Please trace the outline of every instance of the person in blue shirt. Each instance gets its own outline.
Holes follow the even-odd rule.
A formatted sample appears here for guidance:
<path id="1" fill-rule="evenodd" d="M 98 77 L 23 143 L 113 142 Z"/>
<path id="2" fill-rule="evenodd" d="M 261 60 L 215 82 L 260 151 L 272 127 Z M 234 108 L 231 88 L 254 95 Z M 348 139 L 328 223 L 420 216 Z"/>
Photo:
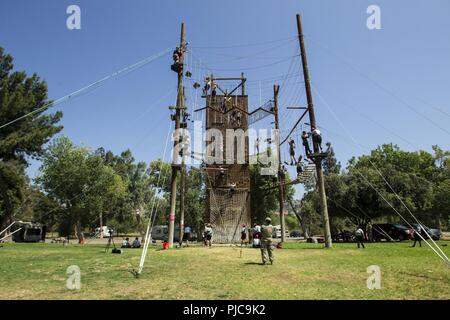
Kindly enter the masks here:
<path id="1" fill-rule="evenodd" d="M 132 244 L 132 248 L 140 248 L 141 244 L 138 238 L 136 237 Z"/>
<path id="2" fill-rule="evenodd" d="M 183 240 L 186 242 L 186 246 L 189 246 L 189 242 L 191 238 L 191 234 L 192 230 L 190 226 L 188 225 L 187 224 L 184 228 Z"/>

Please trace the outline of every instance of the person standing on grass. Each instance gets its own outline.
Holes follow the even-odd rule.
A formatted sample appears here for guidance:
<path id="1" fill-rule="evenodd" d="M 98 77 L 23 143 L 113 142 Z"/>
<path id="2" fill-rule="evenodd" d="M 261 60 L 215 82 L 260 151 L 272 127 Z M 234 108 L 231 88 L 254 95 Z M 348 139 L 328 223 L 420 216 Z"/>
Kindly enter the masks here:
<path id="1" fill-rule="evenodd" d="M 190 226 L 188 225 L 187 224 L 184 228 L 183 240 L 186 241 L 186 246 L 189 247 L 189 243 L 191 236 L 191 231 L 192 231 Z"/>
<path id="2" fill-rule="evenodd" d="M 364 248 L 365 248 L 363 241 L 364 241 L 364 232 L 360 225 L 358 227 L 355 232 L 355 239 L 357 243 L 358 248 L 360 248 L 361 245 L 363 249 Z"/>
<path id="3" fill-rule="evenodd" d="M 273 227 L 271 224 L 271 220 L 269 217 L 265 219 L 266 224 L 261 226 L 261 236 L 262 236 L 260 249 L 261 251 L 262 263 L 265 264 L 268 260 L 272 265 L 274 260 L 272 245 L 272 239 Z"/>
<path id="4" fill-rule="evenodd" d="M 241 246 L 245 244 L 246 244 L 247 234 L 247 228 L 246 224 L 244 224 L 242 225 L 241 234 Z"/>
<path id="5" fill-rule="evenodd" d="M 210 248 L 212 244 L 212 240 L 213 232 L 212 225 L 208 223 L 205 225 L 204 234 L 204 242 L 205 246 L 209 245 Z"/>
<path id="6" fill-rule="evenodd" d="M 423 230 L 420 224 L 419 223 L 416 230 L 414 230 L 414 242 L 412 246 L 413 247 L 415 247 L 416 243 L 417 242 L 418 242 L 420 247 L 422 247 L 421 243 L 421 239 L 420 234 L 421 236 L 423 234 Z"/>

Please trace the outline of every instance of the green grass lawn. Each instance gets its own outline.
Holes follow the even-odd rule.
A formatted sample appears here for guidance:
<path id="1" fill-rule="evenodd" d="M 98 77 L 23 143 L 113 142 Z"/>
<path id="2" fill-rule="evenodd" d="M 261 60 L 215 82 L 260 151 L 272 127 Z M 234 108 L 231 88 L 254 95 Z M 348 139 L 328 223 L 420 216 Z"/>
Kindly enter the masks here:
<path id="1" fill-rule="evenodd" d="M 105 253 L 103 245 L 70 245 L 66 248 L 60 244 L 4 244 L 0 251 L 0 299 L 7 299 L 450 299 L 450 270 L 427 246 L 411 248 L 409 242 L 368 244 L 366 250 L 358 250 L 354 244 L 335 244 L 332 249 L 323 249 L 321 244 L 291 243 L 285 244 L 285 248 L 274 250 L 276 260 L 274 265 L 261 265 L 259 249 L 244 248 L 241 257 L 239 248 L 227 246 L 207 248 L 199 246 L 172 250 L 158 250 L 154 247 L 149 248 L 144 272 L 137 280 L 130 271 L 137 268 L 142 250 L 128 249 L 121 255 Z M 81 290 L 66 289 L 66 268 L 71 265 L 78 265 L 81 270 Z M 366 285 L 368 265 L 378 265 L 381 269 L 381 290 L 369 290 Z M 440 246 L 450 256 L 450 246 Z"/>

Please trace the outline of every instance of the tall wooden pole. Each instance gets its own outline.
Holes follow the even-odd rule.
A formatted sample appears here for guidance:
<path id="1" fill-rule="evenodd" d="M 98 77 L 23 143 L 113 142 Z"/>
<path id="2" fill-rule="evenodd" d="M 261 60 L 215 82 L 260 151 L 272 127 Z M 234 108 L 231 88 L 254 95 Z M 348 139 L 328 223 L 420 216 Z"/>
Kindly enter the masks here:
<path id="1" fill-rule="evenodd" d="M 278 172 L 279 194 L 279 212 L 280 216 L 281 234 L 281 242 L 285 242 L 285 228 L 284 205 L 284 180 L 282 166 L 281 152 L 280 148 L 281 148 L 279 141 L 277 143 L 277 156 L 279 161 L 278 168 Z M 279 86 L 274 84 L 274 107 L 275 125 L 275 129 L 279 131 L 279 123 L 278 104 L 278 100 Z"/>
<path id="2" fill-rule="evenodd" d="M 172 248 L 173 246 L 174 234 L 176 201 L 177 185 L 177 173 L 179 169 L 178 159 L 179 155 L 177 151 L 177 146 L 179 142 L 179 138 L 174 141 L 172 170 L 171 185 L 171 195 L 169 219 L 169 235 L 168 233 L 169 247 Z M 183 89 L 182 85 L 184 64 L 184 58 L 180 61 L 181 65 L 179 69 L 178 76 L 178 82 L 177 101 L 175 117 L 175 130 L 179 131 L 180 127 L 180 121 L 181 111 L 183 103 Z M 184 56 L 185 44 L 185 25 L 186 24 L 182 23 L 181 28 L 180 49 Z"/>
<path id="3" fill-rule="evenodd" d="M 184 224 L 185 204 L 185 194 L 186 172 L 186 167 L 184 159 L 185 154 L 184 150 L 186 141 L 184 139 L 185 137 L 183 136 L 182 162 L 181 166 L 180 181 L 180 217 L 179 240 L 180 247 L 181 247 L 183 240 L 184 231 L 184 227 L 185 223 Z M 187 129 L 186 114 L 185 116 L 186 110 L 186 104 L 184 90 L 183 86 L 183 108 L 182 112 L 183 124 L 183 128 Z"/>
<path id="4" fill-rule="evenodd" d="M 312 97 L 309 73 L 306 55 L 306 51 L 304 42 L 304 38 L 302 28 L 301 18 L 299 14 L 297 14 L 297 24 L 301 55 L 306 93 L 311 128 L 317 128 Z M 319 156 L 312 160 L 314 160 L 316 166 L 317 180 L 321 204 L 322 217 L 325 237 L 325 247 L 330 248 L 332 244 L 327 204 L 322 167 L 322 160 Z M 315 155 L 319 155 L 319 149 L 317 144 L 313 143 L 313 150 Z"/>

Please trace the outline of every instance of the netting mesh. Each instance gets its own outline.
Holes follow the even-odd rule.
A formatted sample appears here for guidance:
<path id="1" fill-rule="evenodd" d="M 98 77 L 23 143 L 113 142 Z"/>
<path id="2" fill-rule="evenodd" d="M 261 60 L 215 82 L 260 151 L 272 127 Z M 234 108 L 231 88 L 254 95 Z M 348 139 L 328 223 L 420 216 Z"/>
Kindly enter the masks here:
<path id="1" fill-rule="evenodd" d="M 209 189 L 208 194 L 209 210 L 208 217 L 214 228 L 214 241 L 221 243 L 228 243 L 240 241 L 240 226 L 243 224 L 250 225 L 250 216 L 248 208 L 249 204 L 249 198 L 248 191 L 244 190 L 237 190 L 233 191 L 225 189 L 223 190 L 215 190 Z"/>

